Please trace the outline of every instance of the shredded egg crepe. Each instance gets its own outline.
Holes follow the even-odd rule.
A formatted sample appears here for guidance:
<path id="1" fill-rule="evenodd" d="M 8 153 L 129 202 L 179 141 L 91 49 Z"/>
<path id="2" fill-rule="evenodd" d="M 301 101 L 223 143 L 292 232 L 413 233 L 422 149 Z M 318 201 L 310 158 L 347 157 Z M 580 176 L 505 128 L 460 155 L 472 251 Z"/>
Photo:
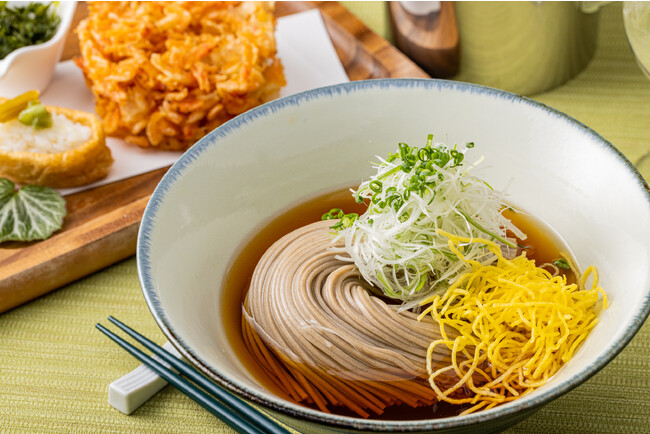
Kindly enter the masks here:
<path id="1" fill-rule="evenodd" d="M 475 404 L 463 413 L 469 413 L 482 408 L 489 408 L 525 395 L 543 384 L 558 371 L 561 366 L 571 358 L 580 344 L 598 322 L 596 309 L 601 294 L 603 298 L 603 308 L 607 307 L 607 296 L 598 284 L 597 270 L 590 266 L 576 284 L 568 284 L 565 275 L 552 276 L 546 269 L 537 266 L 523 254 L 511 260 L 504 258 L 498 245 L 490 240 L 462 238 L 439 230 L 440 235 L 447 237 L 449 248 L 459 259 L 471 266 L 471 270 L 461 275 L 448 289 L 443 296 L 437 295 L 423 301 L 421 305 L 428 305 L 419 318 L 431 315 L 439 325 L 442 338 L 431 343 L 428 352 L 427 366 L 430 384 L 440 400 L 456 404 Z M 481 243 L 487 246 L 498 259 L 492 265 L 485 265 L 465 257 L 463 252 L 470 243 Z M 450 349 L 452 354 L 451 365 L 434 370 L 431 357 L 435 348 L 442 345 Z M 448 377 L 454 372 L 458 380 L 456 384 L 443 390 L 435 380 L 441 376 Z M 458 399 L 450 397 L 460 388 L 472 391 L 473 397 Z M 585 285 L 589 276 L 593 276 L 591 288 L 586 289 Z M 450 338 L 449 329 L 453 329 L 455 338 Z"/>

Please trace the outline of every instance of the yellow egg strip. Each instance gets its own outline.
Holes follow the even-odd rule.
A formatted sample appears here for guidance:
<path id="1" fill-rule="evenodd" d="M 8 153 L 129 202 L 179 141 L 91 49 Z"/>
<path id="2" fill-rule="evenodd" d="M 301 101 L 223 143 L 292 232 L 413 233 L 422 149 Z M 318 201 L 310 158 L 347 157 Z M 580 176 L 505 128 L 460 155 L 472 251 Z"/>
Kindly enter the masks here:
<path id="1" fill-rule="evenodd" d="M 440 400 L 456 404 L 474 404 L 464 414 L 494 406 L 521 397 L 547 382 L 572 355 L 598 321 L 594 310 L 602 294 L 603 307 L 607 308 L 607 296 L 599 285 L 596 267 L 590 266 L 580 278 L 577 284 L 568 284 L 565 276 L 553 276 L 523 254 L 511 260 L 503 258 L 499 245 L 489 240 L 462 238 L 443 231 L 437 232 L 447 238 L 450 250 L 471 267 L 471 271 L 459 276 L 443 296 L 435 295 L 422 303 L 427 307 L 418 318 L 430 315 L 439 325 L 442 338 L 431 343 L 427 355 L 427 368 L 430 384 Z M 463 256 L 463 244 L 482 243 L 498 258 L 494 264 L 484 265 Z M 451 351 L 451 365 L 435 370 L 434 349 L 442 344 Z M 457 338 L 450 339 L 447 326 L 457 331 Z M 590 289 L 584 288 L 590 275 L 593 279 Z M 447 379 L 455 374 L 456 384 L 449 384 Z M 570 259 L 566 257 L 574 273 L 578 274 Z"/>

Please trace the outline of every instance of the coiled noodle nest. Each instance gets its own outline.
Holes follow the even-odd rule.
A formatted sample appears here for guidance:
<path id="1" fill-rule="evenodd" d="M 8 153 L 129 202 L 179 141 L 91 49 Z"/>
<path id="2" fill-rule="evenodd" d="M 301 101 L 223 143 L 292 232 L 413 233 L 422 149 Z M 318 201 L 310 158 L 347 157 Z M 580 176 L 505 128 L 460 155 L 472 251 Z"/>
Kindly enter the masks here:
<path id="1" fill-rule="evenodd" d="M 397 304 L 389 304 L 370 293 L 355 266 L 336 257 L 338 253 L 331 249 L 330 221 L 312 223 L 287 235 L 269 249 L 258 263 L 244 305 L 244 337 L 258 360 L 282 390 L 296 400 L 316 404 L 322 411 L 328 411 L 327 404 L 346 406 L 363 417 L 369 417 L 369 411 L 380 414 L 386 406 L 404 403 L 413 406 L 430 405 L 437 401 L 427 382 L 427 374 L 424 362 L 429 344 L 440 337 L 437 325 L 429 319 L 420 322 L 414 313 L 399 310 Z M 449 364 L 449 351 L 441 346 L 433 355 L 444 365 Z"/>

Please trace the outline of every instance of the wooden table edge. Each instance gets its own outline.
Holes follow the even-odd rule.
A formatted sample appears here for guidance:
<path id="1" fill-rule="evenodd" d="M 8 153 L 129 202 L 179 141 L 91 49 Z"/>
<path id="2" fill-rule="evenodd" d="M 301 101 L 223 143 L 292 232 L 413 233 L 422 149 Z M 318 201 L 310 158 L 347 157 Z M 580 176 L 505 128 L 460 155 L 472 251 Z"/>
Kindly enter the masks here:
<path id="1" fill-rule="evenodd" d="M 119 205 L 104 214 L 91 216 L 87 221 L 75 221 L 64 227 L 64 231 L 47 240 L 16 249 L 30 249 L 27 255 L 17 255 L 17 251 L 5 251 L 5 258 L 0 257 L 0 313 L 4 312 L 59 288 L 135 254 L 137 237 L 141 219 L 153 189 L 167 168 L 141 175 L 147 177 L 146 192 L 141 191 L 128 203 Z M 403 77 L 428 78 L 427 74 L 387 41 L 370 29 L 359 19 L 338 2 L 288 2 L 279 6 L 287 11 L 286 15 L 316 8 L 320 10 L 325 25 L 351 81 L 361 79 Z M 63 59 L 75 56 L 73 43 L 76 44 L 76 36 L 71 29 L 64 51 Z M 376 62 L 364 77 L 356 62 Z M 86 4 L 80 3 L 78 12 L 71 28 L 75 28 L 86 8 Z M 83 202 L 86 191 L 67 197 L 74 201 Z M 128 189 L 129 179 L 96 189 L 111 189 L 121 182 Z M 58 241 L 64 233 L 67 245 L 61 246 Z M 352 55 L 343 52 L 343 48 L 350 48 Z M 357 44 L 352 47 L 341 46 L 351 42 Z M 48 259 L 39 262 L 39 257 Z"/>

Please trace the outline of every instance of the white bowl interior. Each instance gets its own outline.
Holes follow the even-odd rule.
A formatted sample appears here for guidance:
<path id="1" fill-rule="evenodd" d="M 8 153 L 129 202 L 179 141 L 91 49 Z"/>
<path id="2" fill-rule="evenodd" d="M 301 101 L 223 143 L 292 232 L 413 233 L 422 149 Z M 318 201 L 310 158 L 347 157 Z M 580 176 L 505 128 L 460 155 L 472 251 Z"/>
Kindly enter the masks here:
<path id="1" fill-rule="evenodd" d="M 354 184 L 371 173 L 369 161 L 395 150 L 399 141 L 421 147 L 429 133 L 447 144 L 475 142 L 476 146 L 467 157 L 470 163 L 483 154 L 486 158 L 476 173 L 498 189 L 505 189 L 511 202 L 547 222 L 567 241 L 581 267 L 596 264 L 611 306 L 600 314 L 600 322 L 575 356 L 546 386 L 520 401 L 530 400 L 565 383 L 579 383 L 600 367 L 628 341 L 647 315 L 650 280 L 650 200 L 640 178 L 619 153 L 588 128 L 552 110 L 512 95 L 484 88 L 436 81 L 401 80 L 354 83 L 310 92 L 261 107 L 216 130 L 187 153 L 162 181 L 145 214 L 138 250 L 141 279 L 150 308 L 165 331 L 184 348 L 190 357 L 195 357 L 239 388 L 270 400 L 278 400 L 259 385 L 231 352 L 220 316 L 221 282 L 236 251 L 246 237 L 273 215 L 304 198 L 327 189 Z"/>

